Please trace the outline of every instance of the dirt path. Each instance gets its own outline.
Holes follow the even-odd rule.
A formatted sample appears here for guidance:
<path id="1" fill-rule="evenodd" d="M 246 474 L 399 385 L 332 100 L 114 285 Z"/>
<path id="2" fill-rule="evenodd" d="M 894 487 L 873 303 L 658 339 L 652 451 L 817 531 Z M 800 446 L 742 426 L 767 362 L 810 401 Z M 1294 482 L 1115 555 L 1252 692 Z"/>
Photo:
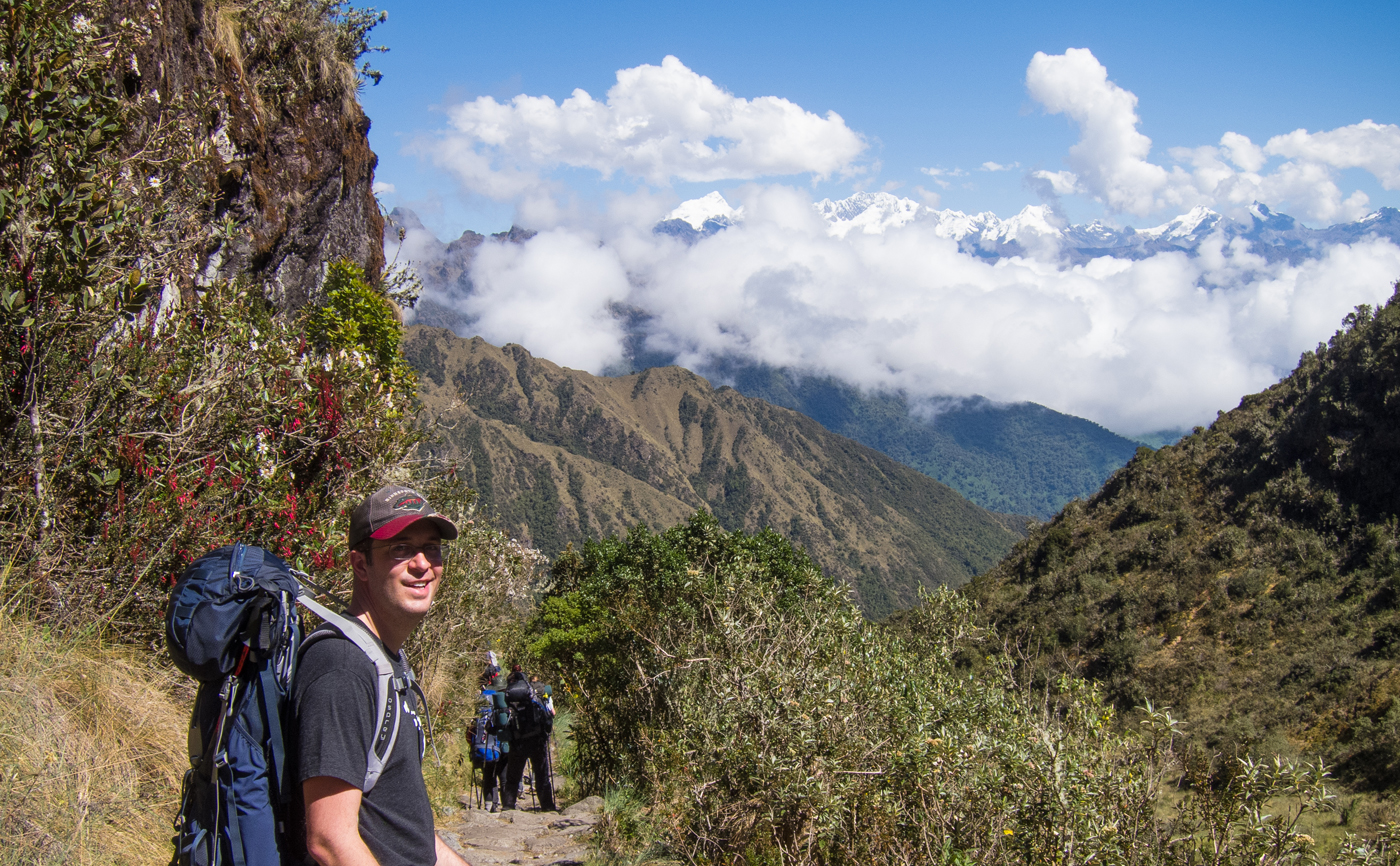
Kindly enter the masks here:
<path id="1" fill-rule="evenodd" d="M 559 812 L 546 813 L 528 810 L 515 810 L 493 813 L 473 807 L 470 795 L 459 798 L 465 807 L 440 824 L 440 832 L 444 840 L 473 866 L 496 866 L 500 864 L 528 864 L 532 866 L 581 866 L 588 859 L 589 849 L 587 839 L 600 815 L 602 800 L 598 797 L 589 797 Z"/>

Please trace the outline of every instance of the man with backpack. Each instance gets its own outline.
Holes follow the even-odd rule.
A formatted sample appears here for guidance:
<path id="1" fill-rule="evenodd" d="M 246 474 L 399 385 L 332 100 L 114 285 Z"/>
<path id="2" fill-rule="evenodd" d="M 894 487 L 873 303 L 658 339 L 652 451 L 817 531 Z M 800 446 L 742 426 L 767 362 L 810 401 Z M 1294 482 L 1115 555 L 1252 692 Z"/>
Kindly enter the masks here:
<path id="1" fill-rule="evenodd" d="M 459 530 L 450 520 L 434 511 L 420 494 L 406 487 L 390 485 L 369 496 L 352 513 L 348 538 L 354 581 L 346 625 L 322 627 L 341 637 L 344 628 L 362 628 L 385 649 L 392 662 L 395 696 L 382 719 L 375 718 L 378 675 L 374 661 L 350 639 L 307 639 L 293 688 L 293 727 L 297 753 L 296 774 L 303 796 L 307 852 L 322 866 L 387 866 L 467 866 L 435 833 L 431 808 L 421 770 L 424 741 L 415 691 L 399 686 L 413 681 L 399 650 L 429 611 L 443 574 L 442 543 L 456 538 Z M 374 747 L 392 740 L 392 751 L 380 758 Z"/>
<path id="2" fill-rule="evenodd" d="M 553 728 L 553 711 L 546 697 L 540 695 L 547 687 L 530 682 L 518 663 L 507 678 L 505 698 L 510 713 L 509 750 L 506 754 L 506 773 L 501 790 L 502 810 L 515 810 L 527 759 L 530 765 L 540 809 L 547 812 L 556 810 L 553 794 L 549 749 L 549 741 Z"/>
<path id="3" fill-rule="evenodd" d="M 504 705 L 505 681 L 500 668 L 495 662 L 494 653 L 489 653 L 491 659 L 480 678 L 481 688 L 481 703 L 478 708 L 477 718 L 472 731 L 472 763 L 482 771 L 482 804 L 493 813 L 500 811 L 499 792 L 503 789 L 507 762 L 505 755 L 502 751 L 502 736 L 508 732 L 499 722 L 499 711 Z"/>

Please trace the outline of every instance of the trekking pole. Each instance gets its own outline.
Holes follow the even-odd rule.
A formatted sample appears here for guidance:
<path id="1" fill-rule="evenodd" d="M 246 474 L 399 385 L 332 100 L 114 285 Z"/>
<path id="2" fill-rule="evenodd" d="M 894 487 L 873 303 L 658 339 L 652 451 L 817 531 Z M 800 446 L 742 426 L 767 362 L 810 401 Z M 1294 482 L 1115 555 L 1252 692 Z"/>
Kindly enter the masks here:
<path id="1" fill-rule="evenodd" d="M 553 767 L 553 739 L 551 730 L 546 742 L 546 768 L 552 799 L 557 810 L 559 807 L 559 798 L 557 789 L 555 783 L 555 779 Z"/>

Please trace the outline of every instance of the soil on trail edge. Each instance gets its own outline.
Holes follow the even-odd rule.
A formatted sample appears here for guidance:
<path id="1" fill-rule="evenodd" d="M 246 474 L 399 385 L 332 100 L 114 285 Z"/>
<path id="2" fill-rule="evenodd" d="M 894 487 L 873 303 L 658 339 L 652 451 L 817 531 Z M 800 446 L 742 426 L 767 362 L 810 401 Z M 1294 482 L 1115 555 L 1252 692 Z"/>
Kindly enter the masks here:
<path id="1" fill-rule="evenodd" d="M 445 842 L 474 866 L 495 866 L 499 864 L 529 864 L 533 866 L 581 866 L 588 860 L 589 850 L 587 839 L 599 819 L 603 801 L 600 797 L 591 796 L 559 812 L 513 810 L 494 813 L 472 807 L 469 795 L 464 795 L 461 800 L 466 807 L 440 823 L 439 832 Z"/>

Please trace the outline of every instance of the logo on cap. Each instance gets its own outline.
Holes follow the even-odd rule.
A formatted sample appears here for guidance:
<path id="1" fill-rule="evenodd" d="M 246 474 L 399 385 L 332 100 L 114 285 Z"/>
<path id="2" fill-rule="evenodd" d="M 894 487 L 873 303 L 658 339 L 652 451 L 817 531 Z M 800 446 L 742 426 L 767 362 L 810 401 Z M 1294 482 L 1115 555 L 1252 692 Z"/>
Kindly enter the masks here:
<path id="1" fill-rule="evenodd" d="M 411 493 L 402 496 L 395 500 L 392 506 L 392 510 L 422 510 L 426 505 L 426 501 L 420 496 L 415 493 Z"/>

